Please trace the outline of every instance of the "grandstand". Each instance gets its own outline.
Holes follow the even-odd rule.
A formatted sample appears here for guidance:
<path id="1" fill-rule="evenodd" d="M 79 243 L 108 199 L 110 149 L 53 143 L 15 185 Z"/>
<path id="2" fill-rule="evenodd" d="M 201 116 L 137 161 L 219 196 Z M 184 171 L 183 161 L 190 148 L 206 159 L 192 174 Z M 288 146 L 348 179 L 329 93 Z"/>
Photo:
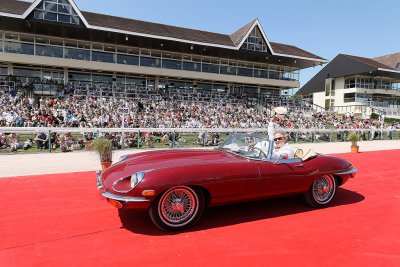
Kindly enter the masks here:
<path id="1" fill-rule="evenodd" d="M 183 101 L 206 101 L 217 99 L 236 102 L 236 98 L 248 98 L 254 104 L 263 106 L 268 99 L 288 95 L 289 91 L 299 87 L 299 70 L 306 68 L 327 63 L 325 59 L 294 46 L 269 41 L 257 18 L 230 34 L 215 33 L 99 14 L 80 10 L 74 2 L 69 0 L 37 0 L 32 3 L 14 0 L 0 0 L 0 78 L 2 82 L 29 96 L 34 97 L 37 102 L 40 97 L 65 97 L 74 96 L 80 99 L 92 97 L 134 99 L 152 99 L 171 98 Z"/>
<path id="2" fill-rule="evenodd" d="M 174 146 L 182 129 L 196 129 L 181 138 L 190 141 L 184 145 L 206 145 L 215 138 L 217 132 L 230 132 L 234 129 L 263 129 L 267 127 L 272 107 L 283 106 L 289 110 L 288 117 L 278 126 L 289 129 L 305 129 L 310 131 L 290 134 L 291 141 L 345 140 L 344 135 L 310 130 L 321 129 L 367 129 L 368 134 L 365 139 L 392 139 L 397 137 L 392 130 L 399 128 L 398 124 L 387 125 L 368 120 L 370 118 L 338 117 L 334 112 L 327 112 L 324 104 L 307 97 L 291 96 L 290 91 L 299 88 L 299 72 L 303 69 L 327 63 L 325 59 L 294 46 L 269 41 L 257 18 L 230 34 L 215 33 L 81 11 L 72 0 L 38 0 L 31 2 L 12 0 L 0 0 L 0 127 L 46 127 L 48 137 L 54 132 L 55 149 L 61 148 L 65 131 L 54 128 L 80 129 L 71 136 L 71 144 L 85 147 L 86 136 L 82 132 L 93 132 L 93 129 L 125 128 L 133 130 L 110 133 L 110 138 L 115 138 L 115 146 L 153 146 L 149 134 L 154 133 L 157 141 L 169 139 Z M 19 135 L 12 135 L 20 130 L 0 130 L 0 150 L 19 150 L 26 139 L 34 139 L 37 135 L 36 130 Z M 129 112 L 122 117 L 119 112 L 119 107 L 125 107 Z M 375 137 L 376 127 L 388 134 Z M 149 128 L 156 129 L 169 128 L 169 132 L 144 130 Z M 199 129 L 220 129 L 208 131 L 210 135 L 206 141 L 205 131 Z"/>

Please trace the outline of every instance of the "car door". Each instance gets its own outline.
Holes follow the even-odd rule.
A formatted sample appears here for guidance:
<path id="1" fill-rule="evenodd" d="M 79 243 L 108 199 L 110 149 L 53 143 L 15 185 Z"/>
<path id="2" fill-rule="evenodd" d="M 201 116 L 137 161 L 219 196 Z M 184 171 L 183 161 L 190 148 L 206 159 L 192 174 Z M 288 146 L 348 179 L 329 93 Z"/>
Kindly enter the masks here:
<path id="1" fill-rule="evenodd" d="M 207 189 L 209 190 L 213 203 L 220 203 L 255 198 L 259 192 L 260 181 L 258 163 L 251 160 L 247 160 L 240 163 L 230 163 L 219 166 L 216 170 L 211 170 L 215 177 L 212 183 L 207 184 Z"/>
<path id="2" fill-rule="evenodd" d="M 277 161 L 263 161 L 259 163 L 260 179 L 260 194 L 263 195 L 268 196 L 285 194 L 298 192 L 300 191 L 304 191 L 304 188 L 307 188 L 309 183 L 309 177 L 314 171 L 310 169 L 308 164 L 304 164 L 301 159 L 296 158 L 292 159 L 281 159 Z"/>

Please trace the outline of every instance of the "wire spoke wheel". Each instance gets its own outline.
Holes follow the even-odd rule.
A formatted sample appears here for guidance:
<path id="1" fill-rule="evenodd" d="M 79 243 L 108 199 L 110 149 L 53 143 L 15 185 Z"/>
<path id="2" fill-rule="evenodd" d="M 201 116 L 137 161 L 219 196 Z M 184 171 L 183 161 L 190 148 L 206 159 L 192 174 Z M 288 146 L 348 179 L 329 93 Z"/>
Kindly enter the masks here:
<path id="1" fill-rule="evenodd" d="M 172 227 L 179 227 L 184 226 L 188 224 L 194 219 L 198 212 L 199 208 L 199 200 L 197 195 L 195 191 L 188 187 L 177 187 L 171 189 L 163 194 L 158 204 L 158 212 L 160 220 L 166 225 Z"/>
<path id="2" fill-rule="evenodd" d="M 323 175 L 325 176 L 318 177 L 313 183 L 310 187 L 308 191 L 303 195 L 304 199 L 309 206 L 316 208 L 321 208 L 325 207 L 330 203 L 333 198 L 335 194 L 337 185 L 335 177 L 331 175 Z"/>
<path id="3" fill-rule="evenodd" d="M 321 204 L 325 204 L 329 202 L 332 199 L 336 189 L 336 185 L 335 180 L 332 176 L 324 176 L 314 181 L 312 188 L 312 192 L 314 200 L 318 203 Z"/>

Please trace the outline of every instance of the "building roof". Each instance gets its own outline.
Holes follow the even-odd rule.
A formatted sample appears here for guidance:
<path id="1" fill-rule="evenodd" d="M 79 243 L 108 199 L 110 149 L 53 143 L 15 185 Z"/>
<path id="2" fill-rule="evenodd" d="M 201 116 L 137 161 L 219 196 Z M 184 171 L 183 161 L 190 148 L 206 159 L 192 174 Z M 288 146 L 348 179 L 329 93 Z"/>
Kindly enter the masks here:
<path id="1" fill-rule="evenodd" d="M 257 18 L 233 33 L 229 35 L 179 27 L 137 20 L 95 13 L 90 12 L 80 11 L 85 22 L 87 22 L 89 27 L 98 30 L 110 31 L 114 30 L 117 32 L 148 37 L 173 39 L 175 41 L 200 43 L 205 45 L 216 46 L 231 49 L 240 49 L 238 47 L 247 36 L 253 28 L 258 26 L 264 35 Z M 295 46 L 277 43 L 270 43 L 266 40 L 271 49 L 273 55 L 293 57 L 301 58 L 318 61 L 326 64 L 326 60 L 312 53 L 306 51 Z M 33 3 L 17 0 L 0 0 L 0 16 L 12 14 L 21 18 L 27 19 L 27 10 L 33 6 L 38 4 L 38 0 Z"/>
<path id="2" fill-rule="evenodd" d="M 235 46 L 228 35 L 221 34 L 179 27 L 143 21 L 118 17 L 82 11 L 83 15 L 90 25 L 120 30 L 140 33 L 165 37 L 169 37 L 191 41 L 207 43 L 210 43 L 227 46 Z"/>
<path id="3" fill-rule="evenodd" d="M 312 93 L 321 92 L 325 91 L 325 79 L 330 78 L 344 77 L 352 75 L 361 75 L 376 76 L 392 78 L 400 80 L 400 71 L 397 70 L 374 59 L 369 58 L 343 54 L 339 54 L 301 88 L 297 93 L 301 95 L 307 95 Z"/>
<path id="4" fill-rule="evenodd" d="M 375 68 L 379 68 L 386 69 L 395 70 L 395 69 L 374 59 L 362 57 L 350 55 L 343 55 L 357 61 L 361 62 L 362 63 Z"/>
<path id="5" fill-rule="evenodd" d="M 8 13 L 12 14 L 21 15 L 30 7 L 32 3 L 27 2 L 23 1 L 11 0 L 0 0 L 1 5 L 0 6 L 0 12 L 3 13 Z"/>
<path id="6" fill-rule="evenodd" d="M 235 32 L 230 35 L 230 38 L 235 46 L 240 44 L 243 39 L 244 39 L 247 34 L 252 28 L 252 27 L 256 20 L 253 20 Z"/>
<path id="7" fill-rule="evenodd" d="M 389 67 L 393 69 L 400 70 L 400 52 L 398 53 L 396 53 L 374 58 L 372 59 L 374 60 Z"/>

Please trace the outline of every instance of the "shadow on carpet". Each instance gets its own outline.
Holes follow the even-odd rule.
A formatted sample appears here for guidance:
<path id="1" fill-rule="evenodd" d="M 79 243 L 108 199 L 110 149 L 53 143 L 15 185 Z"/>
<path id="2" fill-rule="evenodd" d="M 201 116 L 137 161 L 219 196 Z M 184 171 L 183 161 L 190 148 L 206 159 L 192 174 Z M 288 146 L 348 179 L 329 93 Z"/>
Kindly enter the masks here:
<path id="1" fill-rule="evenodd" d="M 119 211 L 119 215 L 122 225 L 122 227 L 134 233 L 148 235 L 172 235 L 179 234 L 183 232 L 190 232 L 222 227 L 255 221 L 275 218 L 277 217 L 288 216 L 300 213 L 305 213 L 316 210 L 306 205 L 301 196 L 291 196 L 293 197 L 280 198 L 233 204 L 223 206 L 207 208 L 199 222 L 195 226 L 184 231 L 166 232 L 159 230 L 151 221 L 147 212 L 121 209 Z M 359 193 L 338 187 L 336 194 L 329 207 L 323 209 L 328 210 L 332 207 L 354 204 L 362 201 L 366 198 Z"/>

